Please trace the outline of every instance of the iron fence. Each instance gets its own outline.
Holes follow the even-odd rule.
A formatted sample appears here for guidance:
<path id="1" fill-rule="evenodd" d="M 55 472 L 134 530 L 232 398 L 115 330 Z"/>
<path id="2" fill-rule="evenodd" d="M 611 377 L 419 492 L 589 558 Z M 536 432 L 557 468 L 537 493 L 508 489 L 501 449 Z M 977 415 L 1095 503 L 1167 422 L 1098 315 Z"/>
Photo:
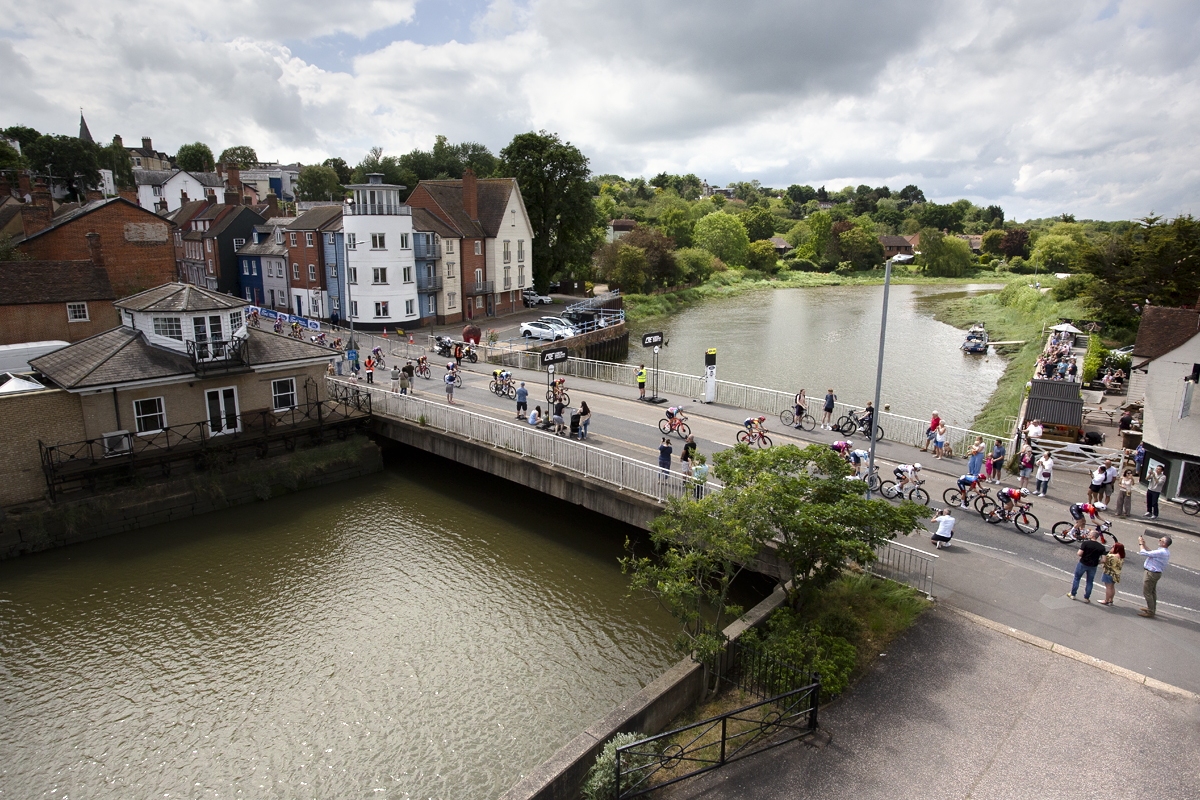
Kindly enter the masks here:
<path id="1" fill-rule="evenodd" d="M 619 798 L 633 798 L 712 770 L 754 754 L 788 743 L 817 729 L 820 691 L 820 679 L 814 675 L 811 683 L 777 696 L 686 726 L 616 748 L 615 771 Z"/>
<path id="2" fill-rule="evenodd" d="M 876 547 L 876 560 L 865 566 L 867 572 L 878 577 L 908 585 L 932 599 L 934 588 L 934 565 L 938 556 L 895 541 L 888 541 Z"/>
<path id="3" fill-rule="evenodd" d="M 700 483 L 676 471 L 659 467 L 559 436 L 542 429 L 500 420 L 454 407 L 359 384 L 351 386 L 335 378 L 329 378 L 331 395 L 357 392 L 371 396 L 371 409 L 374 414 L 400 419 L 459 436 L 579 474 L 661 502 L 673 497 L 691 496 L 699 499 L 720 488 L 720 484 L 711 481 Z"/>

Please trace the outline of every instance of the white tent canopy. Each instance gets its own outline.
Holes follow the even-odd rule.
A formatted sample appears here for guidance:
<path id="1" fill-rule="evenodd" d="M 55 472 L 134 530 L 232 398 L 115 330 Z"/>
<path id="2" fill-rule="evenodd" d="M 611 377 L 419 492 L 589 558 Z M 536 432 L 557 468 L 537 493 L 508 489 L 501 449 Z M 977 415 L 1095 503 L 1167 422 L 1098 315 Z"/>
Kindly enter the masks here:
<path id="1" fill-rule="evenodd" d="M 1062 332 L 1066 332 L 1074 334 L 1084 333 L 1069 323 L 1062 323 L 1051 327 L 1051 330 Z"/>

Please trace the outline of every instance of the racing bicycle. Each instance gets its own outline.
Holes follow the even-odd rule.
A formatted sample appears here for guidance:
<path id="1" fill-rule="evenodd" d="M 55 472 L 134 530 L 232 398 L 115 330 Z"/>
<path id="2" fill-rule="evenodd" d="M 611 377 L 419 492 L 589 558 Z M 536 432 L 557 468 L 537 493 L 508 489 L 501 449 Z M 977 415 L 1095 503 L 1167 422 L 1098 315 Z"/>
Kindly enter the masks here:
<path id="1" fill-rule="evenodd" d="M 500 381 L 494 379 L 490 381 L 488 388 L 499 397 L 507 397 L 510 399 L 515 399 L 516 393 L 516 388 L 511 381 Z"/>
<path id="2" fill-rule="evenodd" d="M 738 443 L 755 444 L 760 448 L 771 448 L 772 442 L 764 430 L 747 430 L 743 429 L 737 433 L 737 439 Z"/>
<path id="3" fill-rule="evenodd" d="M 1031 504 L 1027 503 L 1017 504 L 1011 512 L 1005 511 L 1001 506 L 991 499 L 987 499 L 980 512 L 984 517 L 985 521 L 991 524 L 996 524 L 1003 521 L 1012 521 L 1019 532 L 1029 535 L 1037 532 L 1039 525 L 1037 517 L 1030 513 Z"/>
<path id="4" fill-rule="evenodd" d="M 989 489 L 985 487 L 978 487 L 973 489 L 968 489 L 966 499 L 967 503 L 984 516 L 983 509 L 986 504 L 995 502 L 988 495 Z M 956 487 L 951 487 L 944 491 L 943 499 L 946 504 L 960 508 L 963 500 L 961 491 Z"/>
<path id="5" fill-rule="evenodd" d="M 928 492 L 921 487 L 925 480 L 916 480 L 913 487 L 902 493 L 895 481 L 882 481 L 879 490 L 880 494 L 887 499 L 898 499 L 902 497 L 910 501 L 928 506 L 930 499 Z"/>
<path id="6" fill-rule="evenodd" d="M 659 425 L 660 432 L 667 434 L 674 432 L 682 439 L 686 439 L 690 434 L 690 429 L 684 420 L 687 418 L 678 413 L 674 418 L 665 418 L 660 420 Z"/>
<path id="7" fill-rule="evenodd" d="M 1065 544 L 1072 544 L 1082 542 L 1090 532 L 1086 524 L 1081 528 L 1076 528 L 1073 520 L 1056 522 L 1052 527 L 1052 535 L 1059 541 Z M 1117 542 L 1116 536 L 1110 532 L 1112 521 L 1105 521 L 1101 524 L 1091 526 L 1092 530 L 1100 531 L 1100 542 L 1104 545 L 1107 541 L 1107 537 L 1111 537 Z"/>
<path id="8" fill-rule="evenodd" d="M 858 434 L 869 438 L 870 434 L 865 424 L 862 416 L 851 413 L 842 416 L 834 427 L 836 430 L 844 435 Z M 885 438 L 884 430 L 881 425 L 877 425 L 875 434 L 877 442 Z"/>

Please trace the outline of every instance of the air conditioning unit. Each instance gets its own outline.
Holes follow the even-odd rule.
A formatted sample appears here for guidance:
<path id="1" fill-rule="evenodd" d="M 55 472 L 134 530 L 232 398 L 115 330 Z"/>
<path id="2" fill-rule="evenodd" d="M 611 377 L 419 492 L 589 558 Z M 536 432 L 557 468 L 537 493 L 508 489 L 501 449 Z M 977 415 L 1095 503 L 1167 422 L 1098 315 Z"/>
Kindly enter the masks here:
<path id="1" fill-rule="evenodd" d="M 104 450 L 104 457 L 110 457 L 124 455 L 130 453 L 130 446 L 131 438 L 128 431 L 123 430 L 102 434 L 102 439 Z"/>

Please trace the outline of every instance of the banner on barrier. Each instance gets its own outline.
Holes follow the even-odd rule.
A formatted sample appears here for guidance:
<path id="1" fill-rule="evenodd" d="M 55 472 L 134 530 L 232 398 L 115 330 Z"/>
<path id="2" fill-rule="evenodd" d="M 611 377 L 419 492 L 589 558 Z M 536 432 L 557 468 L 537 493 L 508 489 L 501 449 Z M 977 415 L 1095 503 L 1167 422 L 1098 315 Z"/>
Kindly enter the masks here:
<path id="1" fill-rule="evenodd" d="M 252 313 L 257 311 L 262 318 L 273 320 L 280 319 L 286 324 L 298 323 L 302 326 L 315 331 L 321 331 L 321 322 L 283 312 L 279 312 L 271 309 L 254 306 L 247 307 L 247 314 Z"/>

